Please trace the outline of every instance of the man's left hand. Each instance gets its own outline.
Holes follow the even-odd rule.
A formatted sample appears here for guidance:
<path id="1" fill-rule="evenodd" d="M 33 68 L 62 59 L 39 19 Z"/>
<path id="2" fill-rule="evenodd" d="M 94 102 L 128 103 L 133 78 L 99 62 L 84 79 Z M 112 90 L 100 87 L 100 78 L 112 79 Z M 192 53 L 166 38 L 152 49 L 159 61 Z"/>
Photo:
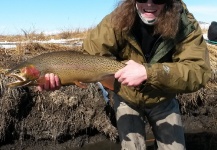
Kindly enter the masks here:
<path id="1" fill-rule="evenodd" d="M 147 80 L 147 74 L 145 66 L 143 66 L 143 65 L 136 62 L 132 60 L 130 60 L 126 62 L 126 66 L 123 68 L 119 70 L 115 73 L 115 78 L 119 80 L 118 81 L 122 84 L 127 86 L 136 87 L 140 85 L 146 80 Z"/>

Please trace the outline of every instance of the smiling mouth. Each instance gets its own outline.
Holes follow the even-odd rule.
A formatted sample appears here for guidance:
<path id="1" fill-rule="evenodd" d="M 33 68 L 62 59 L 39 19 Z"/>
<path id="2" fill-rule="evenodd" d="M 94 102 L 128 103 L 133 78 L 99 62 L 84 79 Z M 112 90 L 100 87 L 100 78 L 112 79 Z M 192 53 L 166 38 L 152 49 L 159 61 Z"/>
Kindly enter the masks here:
<path id="1" fill-rule="evenodd" d="M 146 13 L 155 13 L 156 11 L 157 10 L 152 10 L 144 9 L 142 10 Z"/>

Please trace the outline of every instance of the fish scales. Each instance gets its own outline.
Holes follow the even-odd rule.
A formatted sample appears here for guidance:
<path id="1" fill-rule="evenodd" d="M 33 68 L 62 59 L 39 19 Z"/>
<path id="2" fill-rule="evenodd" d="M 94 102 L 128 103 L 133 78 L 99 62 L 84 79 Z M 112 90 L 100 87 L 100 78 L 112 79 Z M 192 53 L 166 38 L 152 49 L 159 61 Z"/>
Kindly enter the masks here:
<path id="1" fill-rule="evenodd" d="M 97 75 L 101 75 L 98 77 L 100 78 L 105 75 L 112 74 L 113 74 L 118 70 L 124 66 L 123 64 L 114 60 L 108 58 L 97 56 L 89 55 L 85 55 L 77 52 L 67 51 L 65 52 L 60 52 L 46 53 L 42 55 L 40 55 L 34 58 L 29 60 L 29 63 L 35 64 L 35 66 L 37 66 L 42 69 L 43 74 L 52 72 L 62 76 L 66 76 L 70 77 L 70 74 L 72 74 L 74 78 L 82 78 L 90 81 L 85 81 L 90 83 L 92 79 L 93 80 L 101 80 L 99 79 L 94 79 L 97 78 Z"/>

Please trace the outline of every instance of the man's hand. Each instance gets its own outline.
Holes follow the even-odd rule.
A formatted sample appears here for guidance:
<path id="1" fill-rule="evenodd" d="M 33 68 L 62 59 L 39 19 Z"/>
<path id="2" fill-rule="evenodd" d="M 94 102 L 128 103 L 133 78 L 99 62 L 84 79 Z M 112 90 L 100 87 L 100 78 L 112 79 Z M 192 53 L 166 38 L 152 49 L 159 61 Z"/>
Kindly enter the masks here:
<path id="1" fill-rule="evenodd" d="M 48 73 L 50 74 L 46 74 L 45 77 L 45 83 L 41 85 L 37 86 L 38 91 L 42 91 L 44 90 L 51 91 L 59 89 L 61 86 L 60 81 L 58 76 L 53 74 L 54 73 Z"/>
<path id="2" fill-rule="evenodd" d="M 130 60 L 125 63 L 127 64 L 126 66 L 115 73 L 115 78 L 119 80 L 118 81 L 122 84 L 127 86 L 136 87 L 142 84 L 143 81 L 147 80 L 147 75 L 146 68 L 142 65 L 132 60 Z"/>

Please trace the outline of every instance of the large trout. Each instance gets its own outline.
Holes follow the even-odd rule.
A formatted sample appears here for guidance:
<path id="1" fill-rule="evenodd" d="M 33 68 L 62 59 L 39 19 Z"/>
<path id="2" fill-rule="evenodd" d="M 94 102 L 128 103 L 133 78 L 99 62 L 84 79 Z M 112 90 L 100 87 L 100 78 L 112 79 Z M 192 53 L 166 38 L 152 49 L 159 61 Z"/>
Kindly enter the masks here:
<path id="1" fill-rule="evenodd" d="M 114 73 L 125 66 L 125 64 L 109 58 L 105 57 L 92 55 L 88 55 L 73 51 L 60 51 L 56 52 L 51 52 L 42 54 L 32 58 L 16 66 L 10 70 L 4 75 L 14 77 L 18 80 L 7 85 L 10 87 L 33 86 L 39 85 L 44 83 L 45 81 L 44 75 L 47 73 L 53 73 L 59 76 L 61 84 L 64 85 L 76 84 L 78 86 L 84 88 L 86 87 L 84 83 L 89 83 L 100 82 L 106 87 L 113 90 Z"/>

